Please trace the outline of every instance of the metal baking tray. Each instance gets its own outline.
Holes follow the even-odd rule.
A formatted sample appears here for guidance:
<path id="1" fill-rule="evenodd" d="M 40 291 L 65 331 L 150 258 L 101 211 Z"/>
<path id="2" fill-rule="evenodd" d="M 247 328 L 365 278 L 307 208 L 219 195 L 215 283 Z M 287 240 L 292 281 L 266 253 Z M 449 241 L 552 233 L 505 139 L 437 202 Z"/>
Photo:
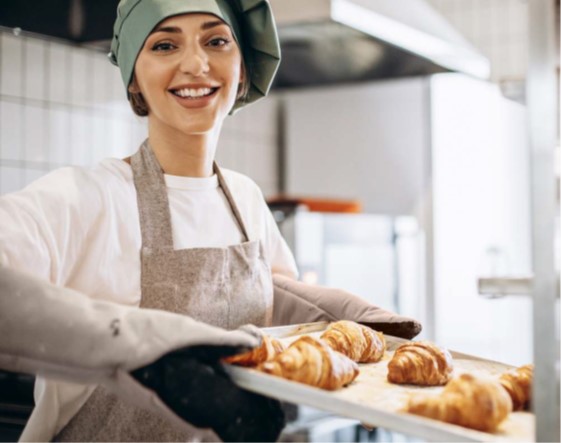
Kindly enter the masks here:
<path id="1" fill-rule="evenodd" d="M 409 396 L 426 392 L 440 392 L 444 387 L 419 387 L 408 385 L 397 385 L 387 382 L 387 364 L 396 348 L 407 340 L 386 335 L 387 351 L 380 363 L 360 364 L 360 374 L 352 384 L 337 391 L 328 391 L 265 374 L 253 369 L 229 365 L 225 365 L 226 370 L 237 385 L 250 391 L 288 402 L 308 406 L 341 416 L 356 419 L 363 423 L 418 437 L 430 441 L 534 441 L 535 416 L 528 412 L 512 412 L 495 433 L 486 433 L 406 413 L 400 411 L 406 403 Z M 495 376 L 511 368 L 511 366 L 461 353 L 450 351 L 454 359 L 454 373 L 470 372 Z M 302 335 L 319 336 L 327 326 L 327 322 L 305 324 L 262 329 L 266 334 L 280 339 L 287 344 Z"/>

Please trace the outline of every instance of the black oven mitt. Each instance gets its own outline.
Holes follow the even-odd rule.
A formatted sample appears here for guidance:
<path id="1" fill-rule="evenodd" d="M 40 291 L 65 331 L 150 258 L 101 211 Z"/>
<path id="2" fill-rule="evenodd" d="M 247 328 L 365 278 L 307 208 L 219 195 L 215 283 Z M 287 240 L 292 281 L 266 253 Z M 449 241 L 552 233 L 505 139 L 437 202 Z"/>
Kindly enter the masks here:
<path id="1" fill-rule="evenodd" d="M 189 347 L 169 354 L 161 358 L 154 363 L 134 371 L 130 373 L 142 384 L 152 390 L 181 418 L 197 427 L 210 428 L 224 441 L 252 441 L 271 442 L 277 440 L 286 423 L 284 413 L 279 401 L 249 392 L 238 387 L 232 382 L 220 363 L 220 359 L 239 353 L 244 350 L 233 346 L 219 346 L 199 345 Z"/>

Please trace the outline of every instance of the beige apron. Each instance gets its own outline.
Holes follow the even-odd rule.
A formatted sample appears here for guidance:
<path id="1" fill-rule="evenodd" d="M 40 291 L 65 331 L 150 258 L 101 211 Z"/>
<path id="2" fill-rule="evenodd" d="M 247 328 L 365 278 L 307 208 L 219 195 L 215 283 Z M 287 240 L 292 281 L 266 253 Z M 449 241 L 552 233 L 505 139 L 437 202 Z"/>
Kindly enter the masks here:
<path id="1" fill-rule="evenodd" d="M 136 154 L 132 156 L 131 163 L 137 195 L 142 238 L 141 259 L 141 298 L 140 307 L 159 309 L 180 313 L 225 329 L 234 329 L 244 324 L 250 323 L 259 326 L 271 325 L 273 296 L 272 279 L 269 266 L 264 259 L 260 241 L 250 241 L 243 221 L 227 185 L 216 163 L 213 168 L 245 240 L 242 244 L 221 248 L 203 248 L 174 250 L 170 212 L 166 187 L 161 168 L 146 140 Z M 213 432 L 192 427 L 192 432 L 178 431 L 166 420 L 152 413 L 125 403 L 102 387 L 98 387 L 86 403 L 63 430 L 56 436 L 55 441 L 215 441 L 219 440 Z"/>

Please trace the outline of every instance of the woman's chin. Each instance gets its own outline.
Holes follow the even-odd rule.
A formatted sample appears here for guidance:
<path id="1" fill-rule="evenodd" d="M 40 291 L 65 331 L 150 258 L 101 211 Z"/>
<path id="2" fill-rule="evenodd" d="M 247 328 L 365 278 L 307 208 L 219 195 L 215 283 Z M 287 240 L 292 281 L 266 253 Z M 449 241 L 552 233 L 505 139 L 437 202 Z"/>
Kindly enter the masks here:
<path id="1" fill-rule="evenodd" d="M 213 124 L 206 124 L 203 123 L 199 124 L 190 124 L 183 127 L 179 128 L 180 132 L 186 135 L 202 135 L 207 134 L 214 131 L 218 128 L 219 129 L 221 125 Z"/>
<path id="2" fill-rule="evenodd" d="M 222 119 L 216 118 L 210 118 L 208 119 L 190 119 L 187 121 L 183 121 L 176 125 L 174 125 L 176 130 L 181 133 L 185 135 L 201 135 L 210 133 L 220 129 L 222 125 Z"/>
<path id="3" fill-rule="evenodd" d="M 227 115 L 222 116 L 220 113 L 213 113 L 193 112 L 188 115 L 162 115 L 154 113 L 149 116 L 151 129 L 160 132 L 181 134 L 186 136 L 193 135 L 201 135 L 220 132 L 223 122 Z"/>

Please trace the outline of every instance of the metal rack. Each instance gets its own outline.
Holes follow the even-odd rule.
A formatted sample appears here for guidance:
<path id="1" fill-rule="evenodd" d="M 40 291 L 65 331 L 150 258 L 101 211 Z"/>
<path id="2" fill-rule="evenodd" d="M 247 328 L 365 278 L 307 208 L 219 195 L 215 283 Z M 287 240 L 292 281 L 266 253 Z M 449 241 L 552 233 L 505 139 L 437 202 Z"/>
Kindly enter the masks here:
<path id="1" fill-rule="evenodd" d="M 555 201 L 554 150 L 557 139 L 557 119 L 559 115 L 556 93 L 556 47 L 555 0 L 528 1 L 529 19 L 529 68 L 527 78 L 527 103 L 529 123 L 530 158 L 531 162 L 532 240 L 533 276 L 478 280 L 481 294 L 495 296 L 521 294 L 531 295 L 533 302 L 533 327 L 535 373 L 533 387 L 533 409 L 536 416 L 536 441 L 560 441 L 559 327 L 558 318 L 559 278 L 555 270 L 554 243 L 556 205 Z"/>

